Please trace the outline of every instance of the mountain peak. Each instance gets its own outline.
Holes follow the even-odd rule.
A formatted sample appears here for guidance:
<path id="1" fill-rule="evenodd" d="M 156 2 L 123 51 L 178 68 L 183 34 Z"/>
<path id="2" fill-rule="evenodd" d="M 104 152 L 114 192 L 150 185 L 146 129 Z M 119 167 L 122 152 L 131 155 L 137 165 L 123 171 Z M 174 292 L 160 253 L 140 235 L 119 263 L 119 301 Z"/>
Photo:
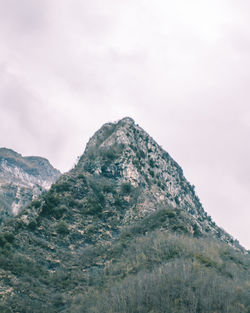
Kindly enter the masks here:
<path id="1" fill-rule="evenodd" d="M 124 211 L 124 215 L 123 219 L 124 223 L 130 223 L 162 208 L 166 207 L 170 207 L 177 210 L 181 209 L 187 216 L 188 221 L 184 227 L 187 232 L 205 234 L 210 233 L 218 237 L 227 242 L 232 241 L 232 237 L 227 234 L 214 223 L 204 210 L 201 203 L 194 190 L 194 187 L 186 179 L 180 166 L 172 159 L 170 155 L 160 147 L 150 135 L 146 132 L 129 117 L 125 117 L 117 122 L 104 124 L 94 135 L 89 141 L 84 152 L 73 172 L 81 173 L 93 180 L 97 181 L 99 180 L 112 182 L 115 192 L 123 194 L 122 188 L 125 184 L 129 190 L 132 190 L 131 194 L 124 194 L 122 197 L 129 209 Z"/>
<path id="2" fill-rule="evenodd" d="M 116 141 L 118 143 L 123 143 L 128 144 L 129 142 L 127 138 L 126 137 L 126 130 L 131 127 L 135 127 L 135 123 L 133 119 L 129 117 L 126 117 L 114 123 L 106 123 L 92 136 L 87 144 L 85 152 L 92 149 L 95 149 L 101 146 L 106 145 L 110 145 L 112 141 Z"/>
<path id="3" fill-rule="evenodd" d="M 126 117 L 122 118 L 122 119 L 118 121 L 118 125 L 119 123 L 122 124 L 122 123 L 125 124 L 134 125 L 135 123 L 135 121 L 130 117 Z"/>

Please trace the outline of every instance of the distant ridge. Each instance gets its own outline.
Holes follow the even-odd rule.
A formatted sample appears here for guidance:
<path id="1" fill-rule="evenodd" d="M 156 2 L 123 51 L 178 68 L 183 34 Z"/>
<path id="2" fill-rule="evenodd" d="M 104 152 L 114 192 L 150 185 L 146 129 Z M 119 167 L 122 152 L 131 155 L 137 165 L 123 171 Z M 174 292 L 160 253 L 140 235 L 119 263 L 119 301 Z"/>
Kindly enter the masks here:
<path id="1" fill-rule="evenodd" d="M 46 158 L 31 156 L 25 157 L 11 149 L 4 148 L 0 148 L 0 219 L 18 213 L 21 207 L 23 207 L 36 197 L 43 191 L 48 189 L 55 180 L 60 176 L 60 172 L 52 167 L 52 166 Z"/>

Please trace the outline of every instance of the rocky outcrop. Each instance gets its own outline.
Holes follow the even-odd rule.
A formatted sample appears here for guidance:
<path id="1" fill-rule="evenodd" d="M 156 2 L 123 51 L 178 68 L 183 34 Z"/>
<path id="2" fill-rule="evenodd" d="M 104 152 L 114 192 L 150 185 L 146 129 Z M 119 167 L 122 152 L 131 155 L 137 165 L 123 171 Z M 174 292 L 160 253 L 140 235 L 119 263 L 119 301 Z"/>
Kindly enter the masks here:
<path id="1" fill-rule="evenodd" d="M 110 123 L 104 124 L 102 128 L 96 132 L 87 144 L 85 152 L 81 158 L 75 170 L 82 170 L 88 175 L 93 175 L 96 177 L 104 177 L 108 179 L 113 179 L 118 188 L 125 184 L 130 184 L 132 189 L 138 191 L 136 198 L 132 201 L 132 197 L 124 195 L 124 200 L 128 200 L 130 204 L 124 216 L 124 223 L 130 223 L 164 207 L 170 207 L 177 210 L 182 209 L 187 215 L 187 222 L 185 226 L 190 233 L 197 234 L 211 234 L 230 244 L 233 242 L 233 238 L 214 223 L 204 210 L 200 201 L 194 190 L 194 186 L 189 183 L 184 176 L 182 168 L 173 160 L 171 156 L 158 145 L 153 138 L 148 135 L 139 125 L 135 124 L 133 119 L 127 117 L 115 123 Z"/>
<path id="2" fill-rule="evenodd" d="M 53 182 L 60 176 L 60 172 L 52 167 L 48 160 L 44 158 L 31 156 L 32 157 L 24 157 L 11 149 L 1 148 L 0 151 L 0 215 L 2 219 L 6 216 L 11 215 L 15 215 L 19 212 L 20 208 L 24 206 L 29 202 L 33 200 L 45 190 L 48 190 Z"/>

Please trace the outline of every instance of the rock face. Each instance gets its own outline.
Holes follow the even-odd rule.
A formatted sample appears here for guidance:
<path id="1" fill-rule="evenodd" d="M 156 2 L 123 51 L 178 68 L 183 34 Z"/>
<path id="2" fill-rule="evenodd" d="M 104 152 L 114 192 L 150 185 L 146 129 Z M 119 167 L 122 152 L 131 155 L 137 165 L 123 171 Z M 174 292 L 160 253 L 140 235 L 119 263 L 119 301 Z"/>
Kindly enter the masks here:
<path id="1" fill-rule="evenodd" d="M 12 150 L 4 148 L 0 148 L 0 214 L 2 218 L 6 215 L 16 215 L 19 211 L 19 209 L 40 195 L 42 191 L 49 189 L 52 183 L 60 176 L 60 172 L 52 167 L 48 160 L 44 158 L 31 156 L 29 157 L 24 157 Z"/>
<path id="2" fill-rule="evenodd" d="M 219 228 L 211 219 L 204 210 L 200 201 L 195 193 L 194 188 L 185 178 L 181 167 L 172 159 L 170 155 L 159 146 L 140 126 L 136 125 L 132 118 L 127 117 L 116 123 L 107 123 L 99 130 L 94 135 L 89 141 L 85 151 L 78 164 L 71 174 L 81 171 L 87 176 L 91 176 L 108 180 L 113 180 L 117 192 L 124 192 L 123 201 L 129 205 L 123 218 L 123 223 L 130 223 L 164 207 L 170 207 L 174 210 L 178 208 L 183 210 L 186 214 L 186 222 L 183 226 L 187 232 L 195 234 L 212 234 L 228 243 L 232 241 L 232 237 Z M 109 198 L 110 205 L 115 202 L 114 194 L 110 193 Z M 128 192 L 121 190 L 127 186 Z"/>

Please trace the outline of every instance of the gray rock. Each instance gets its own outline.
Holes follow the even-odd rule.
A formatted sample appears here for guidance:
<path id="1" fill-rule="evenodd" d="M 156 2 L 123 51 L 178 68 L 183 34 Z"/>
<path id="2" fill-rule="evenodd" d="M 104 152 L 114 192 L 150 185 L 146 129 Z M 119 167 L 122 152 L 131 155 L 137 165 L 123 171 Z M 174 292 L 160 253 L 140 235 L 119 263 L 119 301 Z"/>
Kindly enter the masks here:
<path id="1" fill-rule="evenodd" d="M 29 202 L 37 197 L 45 190 L 48 190 L 60 175 L 60 172 L 51 165 L 47 159 L 33 156 L 25 157 L 10 149 L 4 148 L 0 148 L 0 217 L 2 220 L 6 216 L 15 215 L 19 212 L 20 208 L 24 206 Z"/>

